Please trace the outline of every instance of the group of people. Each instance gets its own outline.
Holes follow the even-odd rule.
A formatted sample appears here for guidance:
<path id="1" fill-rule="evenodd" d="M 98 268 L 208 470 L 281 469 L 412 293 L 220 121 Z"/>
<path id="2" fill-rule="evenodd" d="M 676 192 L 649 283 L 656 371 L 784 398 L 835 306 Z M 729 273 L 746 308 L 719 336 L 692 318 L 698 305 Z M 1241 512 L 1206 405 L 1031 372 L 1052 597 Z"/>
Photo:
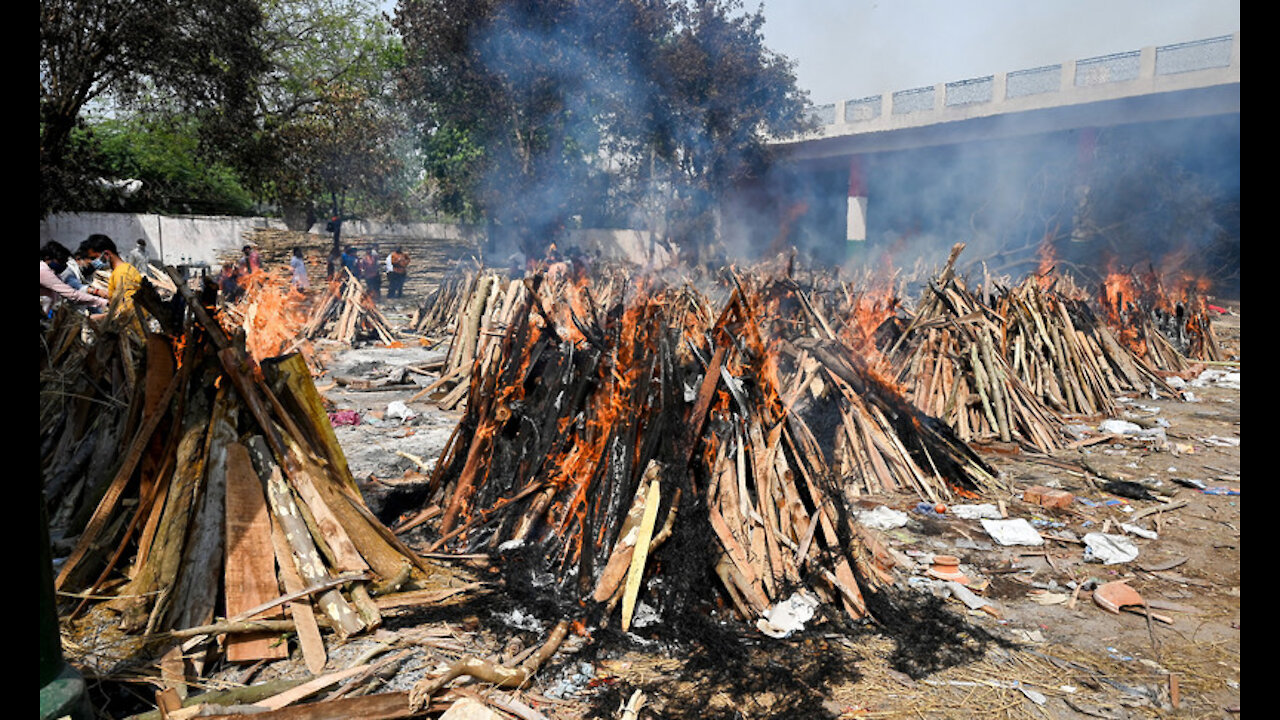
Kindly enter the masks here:
<path id="1" fill-rule="evenodd" d="M 335 248 L 330 254 L 328 266 L 328 278 L 333 279 L 343 268 L 365 284 L 366 291 L 374 302 L 380 301 L 382 294 L 382 280 L 385 273 L 387 282 L 387 298 L 402 298 L 404 285 L 407 278 L 410 259 L 402 246 L 397 246 L 393 252 L 384 257 L 380 253 L 376 244 L 369 245 L 363 255 L 358 254 L 353 245 L 348 244 L 340 252 Z"/>
<path id="2" fill-rule="evenodd" d="M 144 240 L 139 240 L 136 248 L 127 253 L 128 259 L 121 256 L 114 241 L 105 234 L 92 234 L 73 252 L 57 241 L 50 241 L 41 246 L 40 267 L 41 306 L 42 318 L 48 318 L 59 304 L 67 303 L 85 312 L 95 321 L 108 319 L 118 320 L 123 328 L 134 330 L 141 337 L 141 323 L 134 309 L 134 296 L 141 286 L 142 275 L 135 263 L 143 265 L 149 261 Z M 110 270 L 106 290 L 93 285 L 93 275 L 100 270 Z"/>

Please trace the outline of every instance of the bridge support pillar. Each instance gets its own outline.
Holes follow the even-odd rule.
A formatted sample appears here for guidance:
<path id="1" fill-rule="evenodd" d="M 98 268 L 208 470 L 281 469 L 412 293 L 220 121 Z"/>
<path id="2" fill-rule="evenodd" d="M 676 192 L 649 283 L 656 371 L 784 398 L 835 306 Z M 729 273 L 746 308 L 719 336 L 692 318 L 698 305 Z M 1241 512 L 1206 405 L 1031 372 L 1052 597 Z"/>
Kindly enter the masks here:
<path id="1" fill-rule="evenodd" d="M 867 238 L 867 217 L 868 201 L 865 175 L 860 157 L 855 155 L 850 159 L 846 223 L 846 241 L 864 243 Z"/>

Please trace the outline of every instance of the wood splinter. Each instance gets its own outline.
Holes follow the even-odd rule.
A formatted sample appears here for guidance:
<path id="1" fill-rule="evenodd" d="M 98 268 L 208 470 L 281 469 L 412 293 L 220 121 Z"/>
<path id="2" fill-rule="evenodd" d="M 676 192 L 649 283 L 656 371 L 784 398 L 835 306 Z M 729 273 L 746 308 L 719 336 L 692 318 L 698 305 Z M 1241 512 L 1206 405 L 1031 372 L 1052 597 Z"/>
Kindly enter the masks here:
<path id="1" fill-rule="evenodd" d="M 445 673 L 431 680 L 421 680 L 411 688 L 408 695 L 410 711 L 416 713 L 428 705 L 432 697 L 453 680 L 462 676 L 470 676 L 501 687 L 518 688 L 524 686 L 544 663 L 557 651 L 568 633 L 571 621 L 561 620 L 550 633 L 548 638 L 538 650 L 516 667 L 508 667 L 468 655 L 453 663 Z"/>

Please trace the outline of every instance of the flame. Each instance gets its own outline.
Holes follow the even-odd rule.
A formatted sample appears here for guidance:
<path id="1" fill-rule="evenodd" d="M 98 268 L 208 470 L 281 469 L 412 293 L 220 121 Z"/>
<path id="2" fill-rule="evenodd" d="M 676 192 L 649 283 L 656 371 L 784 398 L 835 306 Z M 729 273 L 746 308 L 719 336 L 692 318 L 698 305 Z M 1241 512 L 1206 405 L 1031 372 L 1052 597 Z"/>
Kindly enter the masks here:
<path id="1" fill-rule="evenodd" d="M 1046 235 L 1040 243 L 1037 250 L 1038 264 L 1036 272 L 1042 290 L 1048 290 L 1053 283 L 1051 275 L 1057 264 L 1057 257 L 1050 236 Z"/>
<path id="2" fill-rule="evenodd" d="M 244 293 L 234 306 L 221 308 L 215 316 L 229 335 L 243 329 L 245 336 L 245 347 L 251 358 L 256 362 L 285 353 L 296 345 L 301 329 L 307 321 L 308 298 L 292 286 L 287 275 L 271 273 L 261 268 L 239 277 Z"/>

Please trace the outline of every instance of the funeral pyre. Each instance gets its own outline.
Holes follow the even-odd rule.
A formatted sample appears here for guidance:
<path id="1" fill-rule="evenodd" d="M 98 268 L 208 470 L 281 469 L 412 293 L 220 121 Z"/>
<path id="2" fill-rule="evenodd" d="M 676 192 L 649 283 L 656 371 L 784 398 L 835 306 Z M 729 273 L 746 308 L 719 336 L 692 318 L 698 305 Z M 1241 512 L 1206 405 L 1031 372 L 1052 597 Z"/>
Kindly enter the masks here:
<path id="1" fill-rule="evenodd" d="M 216 285 L 192 289 L 170 268 L 177 294 L 164 301 L 145 282 L 139 297 L 152 326 L 141 343 L 70 310 L 59 315 L 46 336 L 42 390 L 42 465 L 47 505 L 75 546 L 57 570 L 55 582 L 64 623 L 115 628 L 162 657 L 161 666 L 178 677 L 198 677 L 220 646 L 230 662 L 287 657 L 288 647 L 276 641 L 281 632 L 295 632 L 308 669 L 318 674 L 327 662 L 322 626 L 341 638 L 377 628 L 388 602 L 427 601 L 458 592 L 445 587 L 454 577 L 411 551 L 368 510 L 354 481 L 305 362 L 295 353 L 257 360 L 246 347 L 244 328 L 222 326 L 238 316 L 219 307 Z"/>

